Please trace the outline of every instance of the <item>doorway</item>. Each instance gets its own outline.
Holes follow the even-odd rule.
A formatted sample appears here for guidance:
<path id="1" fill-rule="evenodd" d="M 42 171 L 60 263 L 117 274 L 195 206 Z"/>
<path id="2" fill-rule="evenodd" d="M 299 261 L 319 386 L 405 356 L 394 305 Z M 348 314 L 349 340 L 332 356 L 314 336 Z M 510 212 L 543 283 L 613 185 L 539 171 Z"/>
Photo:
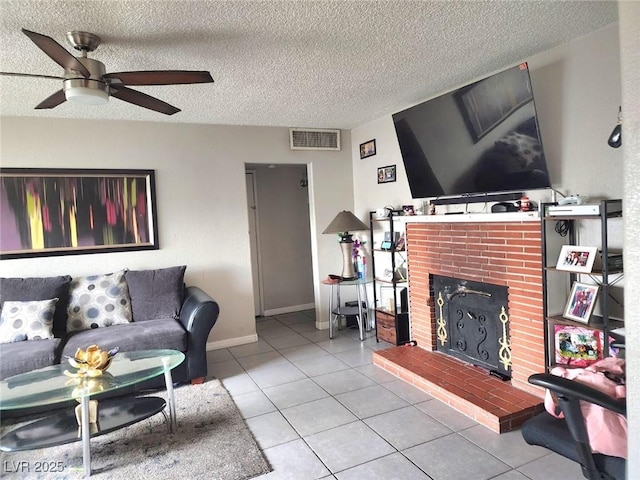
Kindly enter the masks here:
<path id="1" fill-rule="evenodd" d="M 312 309 L 315 305 L 312 264 L 309 197 L 306 165 L 276 164 L 246 164 L 246 178 L 253 282 L 254 288 L 254 308 L 257 316 L 267 316 Z"/>

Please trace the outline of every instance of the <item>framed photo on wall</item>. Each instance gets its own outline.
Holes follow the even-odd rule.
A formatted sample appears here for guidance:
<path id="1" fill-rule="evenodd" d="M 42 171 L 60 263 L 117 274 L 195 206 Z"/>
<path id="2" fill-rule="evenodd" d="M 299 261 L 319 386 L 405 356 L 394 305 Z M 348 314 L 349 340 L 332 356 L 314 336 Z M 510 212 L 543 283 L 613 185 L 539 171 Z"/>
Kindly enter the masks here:
<path id="1" fill-rule="evenodd" d="M 557 261 L 556 269 L 566 271 L 577 273 L 589 273 L 592 271 L 595 259 L 598 254 L 598 250 L 597 247 L 590 247 L 570 245 L 563 245 Z"/>
<path id="2" fill-rule="evenodd" d="M 376 155 L 376 143 L 375 139 L 373 139 L 368 141 L 361 144 L 360 145 L 360 158 L 363 159 L 371 156 Z"/>
<path id="3" fill-rule="evenodd" d="M 568 319 L 574 320 L 586 324 L 588 324 L 591 315 L 595 304 L 599 286 L 577 282 L 574 282 L 573 286 L 564 310 L 563 316 Z"/>
<path id="4" fill-rule="evenodd" d="M 159 249 L 155 194 L 155 177 L 154 170 L 34 169 L 2 168 L 0 172 L 0 197 L 3 205 L 0 223 L 0 259 L 76 254 Z"/>
<path id="5" fill-rule="evenodd" d="M 377 173 L 378 183 L 387 183 L 396 181 L 396 165 L 388 165 L 390 166 L 380 167 L 377 169 Z"/>

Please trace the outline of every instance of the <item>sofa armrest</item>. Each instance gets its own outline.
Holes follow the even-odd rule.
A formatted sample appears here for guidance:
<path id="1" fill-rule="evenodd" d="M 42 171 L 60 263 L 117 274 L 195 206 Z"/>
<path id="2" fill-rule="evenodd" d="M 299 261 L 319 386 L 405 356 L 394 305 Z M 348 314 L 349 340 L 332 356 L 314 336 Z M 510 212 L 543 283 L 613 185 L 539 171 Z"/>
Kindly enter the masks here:
<path id="1" fill-rule="evenodd" d="M 201 377 L 206 377 L 207 373 L 206 348 L 207 339 L 210 331 L 216 322 L 219 315 L 219 305 L 214 299 L 198 287 L 191 286 L 186 288 L 185 297 L 181 309 L 179 319 L 180 322 L 188 333 L 187 357 L 186 359 L 189 379 L 195 379 Z"/>

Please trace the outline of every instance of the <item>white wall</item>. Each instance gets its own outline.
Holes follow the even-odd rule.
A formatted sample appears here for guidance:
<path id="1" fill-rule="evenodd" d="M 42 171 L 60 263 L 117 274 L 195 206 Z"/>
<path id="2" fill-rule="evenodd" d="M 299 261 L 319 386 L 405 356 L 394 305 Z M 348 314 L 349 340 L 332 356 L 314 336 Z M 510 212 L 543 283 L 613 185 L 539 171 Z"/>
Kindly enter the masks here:
<path id="1" fill-rule="evenodd" d="M 215 348 L 256 340 L 255 333 L 245 178 L 245 163 L 290 163 L 310 165 L 311 220 L 314 287 L 319 322 L 327 318 L 328 290 L 318 282 L 341 264 L 341 256 L 333 237 L 320 234 L 340 209 L 352 209 L 353 197 L 349 149 L 338 152 L 290 151 L 288 141 L 288 128 L 278 128 L 166 124 L 153 122 L 85 121 L 39 118 L 3 117 L 0 132 L 0 164 L 5 167 L 96 168 L 135 168 L 156 170 L 156 179 L 160 250 L 152 251 L 3 260 L 0 264 L 0 276 L 42 276 L 63 274 L 80 275 L 113 271 L 125 267 L 132 269 L 156 268 L 182 264 L 187 265 L 186 283 L 202 287 L 221 304 L 220 317 L 209 338 Z M 342 132 L 345 145 L 350 145 L 349 132 Z"/>
<path id="2" fill-rule="evenodd" d="M 620 42 L 622 82 L 623 140 L 622 152 L 624 156 L 624 204 L 626 217 L 634 221 L 626 221 L 624 260 L 626 281 L 629 287 L 625 292 L 625 303 L 628 314 L 626 321 L 627 367 L 627 403 L 629 428 L 629 455 L 627 467 L 627 479 L 640 478 L 640 354 L 640 322 L 636 313 L 640 310 L 640 297 L 637 293 L 640 282 L 640 222 L 636 219 L 640 218 L 640 90 L 638 86 L 640 82 L 640 37 L 640 2 L 619 2 Z"/>
<path id="3" fill-rule="evenodd" d="M 609 147 L 606 141 L 615 123 L 620 102 L 620 72 L 618 26 L 612 25 L 586 36 L 528 58 L 514 59 L 512 65 L 525 61 L 529 63 L 532 85 L 543 143 L 554 188 L 566 193 L 575 193 L 596 197 L 621 198 L 622 152 Z M 390 204 L 396 207 L 406 204 L 421 206 L 423 200 L 412 200 L 392 120 L 391 113 L 386 116 L 352 130 L 352 144 L 355 202 L 356 214 L 363 215 L 370 210 Z M 397 166 L 397 182 L 377 185 L 376 167 L 394 164 Z M 358 144 L 376 138 L 377 155 L 360 160 Z M 549 192 L 542 190 L 532 199 L 550 201 Z M 480 211 L 484 204 L 470 205 L 470 211 Z M 452 85 L 449 91 L 462 85 Z"/>

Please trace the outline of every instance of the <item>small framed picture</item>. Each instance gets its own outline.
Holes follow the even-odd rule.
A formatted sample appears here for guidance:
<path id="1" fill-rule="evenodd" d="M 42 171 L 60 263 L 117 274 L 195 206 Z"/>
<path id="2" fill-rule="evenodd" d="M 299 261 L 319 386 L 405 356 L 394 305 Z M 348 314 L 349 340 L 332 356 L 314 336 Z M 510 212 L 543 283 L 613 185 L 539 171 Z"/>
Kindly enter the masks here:
<path id="1" fill-rule="evenodd" d="M 360 158 L 363 159 L 371 156 L 376 155 L 376 143 L 375 139 L 373 139 L 368 141 L 361 144 L 360 145 Z"/>
<path id="2" fill-rule="evenodd" d="M 566 304 L 563 316 L 568 319 L 574 320 L 586 324 L 588 324 L 592 312 L 595 305 L 597 294 L 599 289 L 599 285 L 594 285 L 577 282 L 574 282 L 569 298 Z"/>
<path id="3" fill-rule="evenodd" d="M 396 181 L 396 165 L 389 165 L 391 166 L 380 167 L 377 169 L 378 183 L 387 183 Z"/>
<path id="4" fill-rule="evenodd" d="M 402 206 L 403 212 L 403 214 L 408 216 L 415 215 L 415 210 L 413 205 L 404 205 Z"/>
<path id="5" fill-rule="evenodd" d="M 590 273 L 593 267 L 596 255 L 598 254 L 597 247 L 591 247 L 568 245 L 563 245 L 557 261 L 556 269 L 578 273 Z"/>
<path id="6" fill-rule="evenodd" d="M 555 361 L 556 364 L 580 367 L 585 367 L 603 358 L 603 351 L 604 337 L 603 332 L 591 328 L 560 324 L 554 325 Z M 609 343 L 615 340 L 611 337 L 609 337 Z"/>

